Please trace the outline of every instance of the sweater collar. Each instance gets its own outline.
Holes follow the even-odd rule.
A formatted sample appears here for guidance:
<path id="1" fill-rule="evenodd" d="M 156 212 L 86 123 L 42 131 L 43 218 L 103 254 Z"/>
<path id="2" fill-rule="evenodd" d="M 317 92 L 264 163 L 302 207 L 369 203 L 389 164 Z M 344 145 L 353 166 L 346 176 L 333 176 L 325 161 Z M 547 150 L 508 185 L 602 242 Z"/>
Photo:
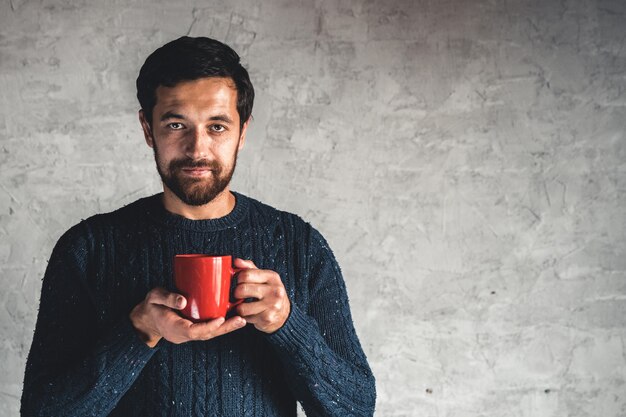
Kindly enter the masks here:
<path id="1" fill-rule="evenodd" d="M 249 199 L 244 195 L 231 191 L 236 199 L 235 206 L 231 212 L 225 216 L 216 219 L 196 220 L 189 219 L 179 215 L 170 212 L 165 209 L 162 202 L 163 193 L 156 194 L 145 199 L 146 207 L 146 212 L 148 216 L 160 223 L 174 228 L 178 228 L 202 232 L 207 232 L 226 229 L 234 226 L 241 221 L 248 209 Z"/>

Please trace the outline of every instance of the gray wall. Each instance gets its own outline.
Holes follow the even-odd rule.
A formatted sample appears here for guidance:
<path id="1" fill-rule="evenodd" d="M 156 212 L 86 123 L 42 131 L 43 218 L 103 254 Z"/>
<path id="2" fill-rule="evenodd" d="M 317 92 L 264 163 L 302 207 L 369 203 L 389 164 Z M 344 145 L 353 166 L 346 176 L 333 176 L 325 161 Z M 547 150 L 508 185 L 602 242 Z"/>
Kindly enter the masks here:
<path id="1" fill-rule="evenodd" d="M 626 1 L 457 0 L 283 1 L 64 1 L 4 0 L 0 5 L 0 416 L 17 415 L 25 359 L 31 342 L 42 276 L 52 247 L 64 229 L 97 212 L 108 211 L 160 190 L 150 151 L 142 141 L 133 83 L 142 61 L 155 47 L 186 33 L 216 37 L 237 48 L 249 68 L 258 93 L 249 140 L 239 162 L 233 188 L 306 218 L 325 234 L 342 265 L 349 290 L 356 327 L 377 378 L 379 416 L 626 416 L 626 225 Z"/>

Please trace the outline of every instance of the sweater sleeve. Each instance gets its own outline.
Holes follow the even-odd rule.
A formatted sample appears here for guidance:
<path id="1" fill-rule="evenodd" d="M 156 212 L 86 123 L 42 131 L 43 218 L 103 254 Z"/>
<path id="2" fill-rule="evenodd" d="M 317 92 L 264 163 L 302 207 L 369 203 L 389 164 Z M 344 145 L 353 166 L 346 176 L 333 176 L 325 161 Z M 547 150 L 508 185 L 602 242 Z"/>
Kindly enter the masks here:
<path id="1" fill-rule="evenodd" d="M 307 416 L 373 416 L 376 398 L 375 381 L 353 326 L 345 284 L 339 267 L 331 251 L 323 237 L 313 229 L 310 250 L 310 302 L 306 310 L 292 302 L 290 317 L 277 332 L 267 336 L 283 364 L 284 370 L 296 399 L 302 404 Z"/>
<path id="2" fill-rule="evenodd" d="M 44 276 L 37 322 L 30 352 L 27 360 L 21 404 L 21 416 L 107 416 L 130 387 L 154 352 L 138 338 L 127 315 L 105 330 L 97 325 L 97 311 L 86 285 L 86 276 L 89 272 L 89 240 L 86 226 L 82 222 L 64 234 L 55 246 Z"/>

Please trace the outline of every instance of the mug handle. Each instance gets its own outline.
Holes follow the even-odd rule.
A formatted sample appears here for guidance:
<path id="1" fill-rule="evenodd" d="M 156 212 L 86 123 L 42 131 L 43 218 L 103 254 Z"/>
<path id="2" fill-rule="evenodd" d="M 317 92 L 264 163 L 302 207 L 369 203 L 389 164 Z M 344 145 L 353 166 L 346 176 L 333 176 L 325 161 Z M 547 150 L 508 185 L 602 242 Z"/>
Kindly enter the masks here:
<path id="1" fill-rule="evenodd" d="M 240 304 L 246 300 L 244 299 L 237 299 L 236 301 L 232 303 L 229 301 L 227 308 L 228 311 L 230 312 L 232 309 Z M 236 274 L 244 270 L 244 268 L 233 268 L 231 274 L 231 280 L 233 279 Z"/>

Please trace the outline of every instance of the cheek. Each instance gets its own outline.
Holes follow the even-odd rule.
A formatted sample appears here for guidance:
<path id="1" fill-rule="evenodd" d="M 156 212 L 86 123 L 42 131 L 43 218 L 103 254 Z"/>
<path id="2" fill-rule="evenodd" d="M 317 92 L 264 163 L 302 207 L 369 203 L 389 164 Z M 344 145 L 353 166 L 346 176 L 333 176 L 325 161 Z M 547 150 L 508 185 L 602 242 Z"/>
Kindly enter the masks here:
<path id="1" fill-rule="evenodd" d="M 228 151 L 224 154 L 223 159 L 229 161 L 229 164 L 233 165 L 232 164 L 236 159 L 239 151 L 239 147 L 237 143 L 237 145 L 229 147 Z"/>
<path id="2" fill-rule="evenodd" d="M 165 167 L 169 163 L 172 158 L 171 150 L 166 146 L 162 143 L 158 144 L 158 146 L 155 142 L 155 146 L 153 148 L 156 160 L 161 166 Z"/>
<path id="3" fill-rule="evenodd" d="M 161 158 L 167 158 L 173 156 L 182 151 L 177 150 L 177 147 L 173 145 L 180 142 L 166 140 L 162 140 L 157 143 L 155 141 L 155 148 L 161 156 Z"/>
<path id="4" fill-rule="evenodd" d="M 238 149 L 238 142 L 233 138 L 226 141 L 215 142 L 210 148 L 211 153 L 217 158 L 223 160 L 228 160 L 232 159 L 233 155 L 237 153 Z"/>

